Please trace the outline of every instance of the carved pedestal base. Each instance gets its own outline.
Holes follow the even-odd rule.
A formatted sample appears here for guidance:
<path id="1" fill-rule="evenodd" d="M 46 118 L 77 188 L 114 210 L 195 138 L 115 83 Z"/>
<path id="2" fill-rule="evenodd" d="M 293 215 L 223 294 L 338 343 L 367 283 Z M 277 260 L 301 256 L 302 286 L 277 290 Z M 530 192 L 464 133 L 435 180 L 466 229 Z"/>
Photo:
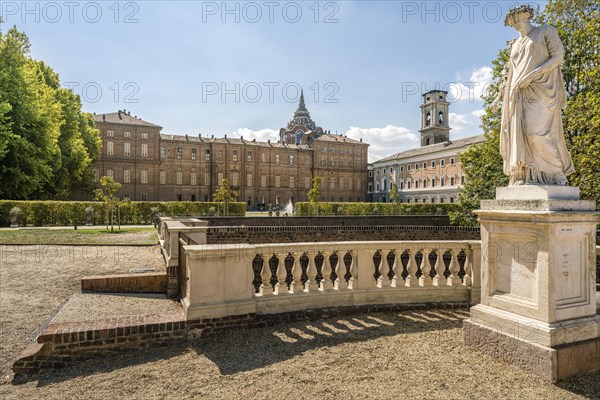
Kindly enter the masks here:
<path id="1" fill-rule="evenodd" d="M 497 200 L 483 201 L 481 210 L 477 211 L 481 223 L 482 245 L 482 283 L 481 304 L 471 308 L 471 318 L 465 322 L 465 341 L 466 345 L 512 362 L 549 380 L 554 381 L 579 373 L 600 369 L 600 316 L 596 314 L 595 287 L 595 226 L 600 219 L 593 202 L 579 200 L 578 188 L 551 186 L 523 186 L 497 189 Z M 523 200 L 528 196 L 535 200 Z"/>

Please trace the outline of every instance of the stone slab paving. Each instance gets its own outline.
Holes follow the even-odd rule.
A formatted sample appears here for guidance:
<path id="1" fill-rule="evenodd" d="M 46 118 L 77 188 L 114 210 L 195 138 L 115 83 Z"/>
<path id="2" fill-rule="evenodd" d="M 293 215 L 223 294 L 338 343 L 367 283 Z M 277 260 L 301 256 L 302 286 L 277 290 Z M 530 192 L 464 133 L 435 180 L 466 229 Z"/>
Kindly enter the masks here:
<path id="1" fill-rule="evenodd" d="M 166 298 L 166 295 L 158 294 L 83 294 L 79 293 L 74 295 L 64 306 L 62 309 L 52 321 L 53 323 L 91 321 L 113 318 L 117 318 L 135 315 L 144 315 L 170 313 L 179 313 L 181 310 L 181 305 L 177 302 Z"/>

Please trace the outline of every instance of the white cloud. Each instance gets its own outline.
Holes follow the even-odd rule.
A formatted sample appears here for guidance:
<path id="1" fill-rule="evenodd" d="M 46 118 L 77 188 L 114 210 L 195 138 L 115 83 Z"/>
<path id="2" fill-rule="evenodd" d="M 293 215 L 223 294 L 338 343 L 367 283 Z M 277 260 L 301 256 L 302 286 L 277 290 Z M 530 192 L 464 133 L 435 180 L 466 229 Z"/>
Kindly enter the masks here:
<path id="1" fill-rule="evenodd" d="M 476 117 L 479 118 L 481 118 L 484 114 L 485 116 L 485 110 L 483 109 L 477 109 L 479 110 L 472 111 L 471 114 Z"/>
<path id="2" fill-rule="evenodd" d="M 470 77 L 469 81 L 465 82 L 461 82 L 459 80 L 450 84 L 448 89 L 449 95 L 448 97 L 449 101 L 454 102 L 460 101 L 477 102 L 482 101 L 481 98 L 482 94 L 486 93 L 489 86 L 493 80 L 493 69 L 487 66 L 483 66 L 473 70 Z"/>
<path id="3" fill-rule="evenodd" d="M 463 130 L 466 126 L 470 124 L 470 121 L 468 120 L 466 115 L 462 114 L 450 113 L 449 116 L 449 124 L 451 128 L 452 128 L 454 132 L 459 132 Z"/>
<path id="4" fill-rule="evenodd" d="M 364 142 L 370 144 L 369 151 L 369 163 L 401 151 L 407 150 L 416 147 L 419 143 L 417 135 L 413 133 L 407 128 L 389 125 L 383 128 L 369 128 L 351 127 L 346 131 L 345 135 L 353 139 L 358 140 L 362 138 Z"/>
<path id="5" fill-rule="evenodd" d="M 234 137 L 239 138 L 243 136 L 245 140 L 250 140 L 255 139 L 258 141 L 265 141 L 269 140 L 275 141 L 279 140 L 279 131 L 271 129 L 253 130 L 246 128 L 239 128 L 230 134 Z"/>

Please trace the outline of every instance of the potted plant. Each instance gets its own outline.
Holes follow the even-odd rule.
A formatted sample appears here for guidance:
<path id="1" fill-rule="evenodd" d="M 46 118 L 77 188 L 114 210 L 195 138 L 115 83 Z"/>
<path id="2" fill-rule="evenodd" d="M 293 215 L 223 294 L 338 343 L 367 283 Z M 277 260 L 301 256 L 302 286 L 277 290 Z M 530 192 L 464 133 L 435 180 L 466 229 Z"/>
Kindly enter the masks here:
<path id="1" fill-rule="evenodd" d="M 18 225 L 19 219 L 22 214 L 22 210 L 18 207 L 14 207 L 9 211 L 10 221 L 10 227 L 18 227 Z"/>
<path id="2" fill-rule="evenodd" d="M 86 207 L 85 211 L 86 219 L 86 224 L 87 226 L 91 226 L 93 223 L 94 212 L 94 208 L 90 205 L 91 206 Z"/>

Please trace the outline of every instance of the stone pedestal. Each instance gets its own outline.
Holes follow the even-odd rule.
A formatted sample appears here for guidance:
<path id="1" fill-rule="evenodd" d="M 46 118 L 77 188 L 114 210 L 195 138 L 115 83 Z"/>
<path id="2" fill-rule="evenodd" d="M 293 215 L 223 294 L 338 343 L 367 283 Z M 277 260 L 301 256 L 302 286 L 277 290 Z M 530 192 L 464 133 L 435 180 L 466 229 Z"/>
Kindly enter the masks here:
<path id="1" fill-rule="evenodd" d="M 480 219 L 482 240 L 482 281 L 481 304 L 472 308 L 470 318 L 465 321 L 465 345 L 506 360 L 553 382 L 575 374 L 600 369 L 600 315 L 596 315 L 595 280 L 595 228 L 600 219 L 593 201 L 579 201 L 579 188 L 556 186 L 517 186 L 497 189 L 496 200 L 482 201 L 481 210 L 476 211 Z"/>

